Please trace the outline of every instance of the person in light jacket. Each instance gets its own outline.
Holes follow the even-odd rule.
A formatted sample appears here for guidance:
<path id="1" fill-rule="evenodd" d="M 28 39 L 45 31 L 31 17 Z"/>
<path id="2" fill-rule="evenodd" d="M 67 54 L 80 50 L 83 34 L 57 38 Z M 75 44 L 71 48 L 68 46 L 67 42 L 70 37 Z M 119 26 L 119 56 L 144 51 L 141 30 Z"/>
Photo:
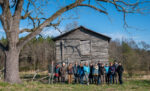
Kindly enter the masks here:
<path id="1" fill-rule="evenodd" d="M 105 67 L 104 65 L 105 71 L 105 80 L 108 85 L 109 81 L 109 67 L 107 63 Z"/>
<path id="2" fill-rule="evenodd" d="M 89 85 L 89 79 L 88 79 L 90 71 L 90 68 L 87 62 L 86 62 L 84 66 L 83 65 L 84 72 L 85 76 L 84 74 L 85 80 L 87 85 Z"/>

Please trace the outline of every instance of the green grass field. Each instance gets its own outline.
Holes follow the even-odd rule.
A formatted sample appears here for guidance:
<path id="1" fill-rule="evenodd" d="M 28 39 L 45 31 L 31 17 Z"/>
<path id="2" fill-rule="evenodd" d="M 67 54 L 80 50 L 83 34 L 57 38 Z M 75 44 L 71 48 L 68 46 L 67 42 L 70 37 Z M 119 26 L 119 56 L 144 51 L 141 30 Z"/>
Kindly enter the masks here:
<path id="1" fill-rule="evenodd" d="M 0 91 L 150 91 L 150 80 L 127 80 L 129 81 L 125 81 L 123 85 L 118 85 L 120 84 L 116 85 L 117 84 L 111 85 L 105 85 L 107 84 L 101 85 L 92 85 L 86 86 L 88 85 L 73 84 L 67 85 L 69 84 L 52 84 L 54 85 L 49 84 L 45 84 L 38 82 L 25 82 L 22 84 L 12 84 L 12 85 L 8 83 L 3 83 L 5 82 L 0 81 Z"/>

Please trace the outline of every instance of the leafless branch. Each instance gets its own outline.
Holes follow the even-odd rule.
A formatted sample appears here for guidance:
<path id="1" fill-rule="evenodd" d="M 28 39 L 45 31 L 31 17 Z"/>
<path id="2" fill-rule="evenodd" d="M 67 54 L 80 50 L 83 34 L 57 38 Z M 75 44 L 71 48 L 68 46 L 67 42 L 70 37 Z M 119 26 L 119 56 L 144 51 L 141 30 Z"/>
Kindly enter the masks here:
<path id="1" fill-rule="evenodd" d="M 41 22 L 41 20 L 46 20 L 46 18 L 42 18 L 34 17 L 30 15 L 32 12 L 31 10 L 30 13 L 28 9 L 30 4 L 29 5 L 28 3 L 27 8 L 25 11 L 23 8 L 23 10 L 25 13 L 25 15 L 20 17 L 22 18 L 20 19 L 24 19 L 29 18 L 27 19 L 31 20 L 33 27 L 34 28 L 36 28 L 37 25 L 38 27 Z"/>
<path id="2" fill-rule="evenodd" d="M 51 22 L 63 13 L 74 8 L 79 6 L 88 7 L 100 12 L 105 14 L 108 15 L 108 14 L 105 8 L 103 7 L 104 10 L 101 9 L 95 6 L 88 4 L 84 4 L 86 3 L 82 4 L 82 2 L 85 0 L 75 0 L 77 1 L 69 5 L 62 8 L 55 13 L 50 17 L 44 20 L 45 21 L 41 23 L 40 20 L 40 18 L 34 18 L 29 15 L 28 17 L 33 21 L 33 25 L 36 25 L 37 20 L 38 22 L 38 26 L 34 26 L 35 29 L 34 32 L 31 33 L 21 40 L 19 41 L 18 46 L 23 46 L 25 44 L 34 37 L 38 34 L 40 34 L 40 33 L 44 27 L 52 26 L 52 23 Z M 109 3 L 114 5 L 116 7 L 117 11 L 118 11 L 123 13 L 124 25 L 127 26 L 128 26 L 126 22 L 126 13 L 134 13 L 138 12 L 135 10 L 138 8 L 134 8 L 138 5 L 140 4 L 136 2 L 137 3 L 129 3 L 129 6 L 128 5 L 127 6 L 128 2 L 126 2 L 122 0 L 96 0 L 96 1 Z M 58 30 L 56 26 L 55 29 L 57 29 Z M 130 8 L 127 8 L 125 7 L 129 7 Z M 54 24 L 53 26 L 55 26 Z M 121 3 L 123 4 L 120 4 Z"/>
<path id="3" fill-rule="evenodd" d="M 127 6 L 134 6 L 135 7 L 141 4 L 146 3 L 150 3 L 150 1 L 141 1 L 141 2 L 137 0 L 135 3 L 126 2 L 122 0 L 113 0 L 114 2 L 118 2 L 123 4 Z"/>
<path id="4" fill-rule="evenodd" d="M 22 31 L 21 29 L 19 33 L 28 32 L 33 32 L 35 30 L 33 29 L 22 29 Z"/>
<path id="5" fill-rule="evenodd" d="M 58 23 L 51 23 L 45 27 L 51 27 L 51 26 L 55 27 L 59 25 L 60 25 L 61 22 L 63 19 L 64 18 L 60 19 L 60 16 L 57 22 Z"/>
<path id="6" fill-rule="evenodd" d="M 62 34 L 62 32 L 57 26 L 53 26 L 55 29 L 56 30 Z"/>
<path id="7" fill-rule="evenodd" d="M 11 0 L 11 4 L 12 2 L 13 4 L 14 5 L 10 6 L 11 8 L 15 7 L 16 3 L 17 5 L 17 0 Z"/>
<path id="8" fill-rule="evenodd" d="M 21 40 L 19 41 L 18 46 L 19 47 L 21 47 L 25 45 L 26 43 L 37 35 L 40 34 L 40 33 L 44 27 L 46 27 L 48 25 L 55 19 L 59 16 L 66 11 L 70 10 L 76 7 L 82 2 L 85 0 L 78 0 L 74 3 L 69 5 L 64 7 L 65 8 L 62 8 L 55 13 L 49 18 L 47 19 L 41 24 L 37 27 L 36 27 L 34 32 L 31 33 Z"/>
<path id="9" fill-rule="evenodd" d="M 24 8 L 23 11 L 25 12 L 24 16 L 21 17 L 21 19 L 25 19 L 30 15 L 32 11 L 29 12 L 29 8 L 31 3 L 31 1 L 29 0 L 27 6 L 26 7 L 26 11 Z"/>
<path id="10" fill-rule="evenodd" d="M 104 2 L 109 3 L 113 5 L 114 5 L 118 12 L 122 12 L 123 14 L 124 27 L 125 29 L 129 27 L 131 27 L 127 24 L 126 19 L 126 13 L 138 13 L 143 14 L 142 10 L 140 9 L 142 8 L 138 9 L 140 8 L 136 8 L 141 4 L 148 3 L 150 3 L 150 1 L 143 1 L 139 2 L 138 0 L 131 3 L 132 2 L 128 2 L 124 0 L 96 0 L 98 4 L 102 7 L 102 4 L 101 6 L 100 2 Z M 129 8 L 126 8 L 127 7 Z"/>
<path id="11" fill-rule="evenodd" d="M 57 23 L 51 23 L 45 27 L 51 27 L 52 26 L 61 33 L 63 32 L 59 31 L 61 30 L 57 28 L 57 25 L 58 27 L 61 21 L 59 18 Z M 20 33 L 27 32 L 34 32 L 36 30 L 34 29 L 25 29 L 27 28 L 20 30 L 19 34 Z M 40 22 L 40 17 L 39 20 Z M 38 18 L 37 17 L 37 19 L 38 19 Z"/>
<path id="12" fill-rule="evenodd" d="M 0 15 L 0 19 L 2 22 L 2 15 Z"/>
<path id="13" fill-rule="evenodd" d="M 26 12 L 24 16 L 21 16 L 21 19 L 26 19 L 28 17 L 30 17 L 28 16 L 32 13 L 31 12 L 27 12 L 27 14 Z"/>
<path id="14" fill-rule="evenodd" d="M 15 19 L 20 19 L 21 15 L 22 8 L 24 0 L 17 0 L 15 10 L 15 12 L 13 16 Z M 18 16 L 18 17 L 17 18 L 17 16 Z"/>
<path id="15" fill-rule="evenodd" d="M 12 18 L 11 12 L 9 8 L 9 1 L 7 0 L 3 0 L 3 4 L 1 5 L 2 9 L 2 13 L 0 17 L 2 25 L 6 33 L 7 34 L 6 30 L 7 32 L 9 29 L 10 24 L 11 26 L 10 22 L 11 23 L 10 21 Z"/>
<path id="16" fill-rule="evenodd" d="M 98 11 L 107 15 L 108 13 L 107 12 L 96 7 L 88 4 L 79 4 L 79 6 L 84 6 L 89 7 Z"/>
<path id="17" fill-rule="evenodd" d="M 96 0 L 96 3 L 105 10 L 107 9 L 101 4 L 99 4 L 101 3 Z"/>

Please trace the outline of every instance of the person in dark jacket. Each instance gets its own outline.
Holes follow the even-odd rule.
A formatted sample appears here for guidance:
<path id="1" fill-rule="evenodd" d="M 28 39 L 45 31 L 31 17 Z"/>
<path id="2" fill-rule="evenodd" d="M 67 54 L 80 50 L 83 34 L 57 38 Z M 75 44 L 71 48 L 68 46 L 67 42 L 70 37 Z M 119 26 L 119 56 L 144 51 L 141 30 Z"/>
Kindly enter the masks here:
<path id="1" fill-rule="evenodd" d="M 114 80 L 117 85 L 118 82 L 118 76 L 117 72 L 118 64 L 116 60 L 115 61 L 113 65 L 115 68 Z"/>
<path id="2" fill-rule="evenodd" d="M 101 84 L 101 69 L 102 63 L 99 61 L 97 65 L 98 65 L 98 84 Z"/>
<path id="3" fill-rule="evenodd" d="M 89 79 L 90 84 L 93 84 L 93 73 L 92 75 L 93 71 L 93 64 L 91 62 L 90 66 L 90 70 Z"/>
<path id="4" fill-rule="evenodd" d="M 78 72 L 80 80 L 80 82 L 79 80 L 80 84 L 83 84 L 84 70 L 83 65 L 81 62 L 80 65 Z"/>
<path id="5" fill-rule="evenodd" d="M 67 70 L 64 62 L 63 61 L 62 66 L 60 69 L 61 78 L 61 82 L 65 82 L 66 73 L 66 69 Z"/>
<path id="6" fill-rule="evenodd" d="M 55 82 L 60 82 L 60 66 L 61 65 L 57 64 L 54 69 L 54 74 L 55 72 L 54 76 Z"/>
<path id="7" fill-rule="evenodd" d="M 75 65 L 73 67 L 73 71 L 75 79 L 75 83 L 78 83 L 79 81 L 79 73 L 78 75 L 79 66 L 77 62 L 75 62 Z"/>
<path id="8" fill-rule="evenodd" d="M 124 69 L 121 63 L 119 63 L 119 65 L 117 69 L 118 74 L 119 78 L 119 83 L 122 84 L 123 84 L 122 77 L 122 76 Z"/>
<path id="9" fill-rule="evenodd" d="M 101 62 L 99 60 L 97 64 L 100 68 L 101 66 Z"/>
<path id="10" fill-rule="evenodd" d="M 109 72 L 109 80 L 112 85 L 112 81 L 114 85 L 114 80 L 115 72 L 115 68 L 112 63 L 110 63 Z"/>
<path id="11" fill-rule="evenodd" d="M 103 62 L 100 69 L 101 75 L 101 83 L 103 83 L 104 85 L 105 79 L 105 70 Z"/>

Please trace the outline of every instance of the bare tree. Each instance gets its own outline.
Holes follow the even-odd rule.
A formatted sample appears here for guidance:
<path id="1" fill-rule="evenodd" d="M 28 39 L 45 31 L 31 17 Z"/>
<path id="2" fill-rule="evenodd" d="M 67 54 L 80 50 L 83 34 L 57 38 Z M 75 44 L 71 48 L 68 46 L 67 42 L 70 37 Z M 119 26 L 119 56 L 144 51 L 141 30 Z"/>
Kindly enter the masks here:
<path id="1" fill-rule="evenodd" d="M 82 7 L 88 7 L 96 10 L 107 15 L 108 13 L 104 6 L 103 7 L 103 3 L 111 4 L 115 6 L 115 7 L 119 12 L 123 12 L 125 24 L 126 24 L 126 22 L 125 17 L 126 13 L 134 13 L 138 12 L 142 13 L 142 9 L 138 8 L 138 6 L 144 3 L 146 3 L 149 1 L 142 0 L 140 3 L 139 0 L 135 0 L 131 2 L 127 0 L 128 1 L 122 0 L 70 0 L 71 4 L 67 5 L 62 7 L 51 15 L 52 16 L 46 17 L 41 17 L 40 12 L 35 16 L 35 14 L 32 14 L 32 9 L 39 11 L 42 11 L 40 7 L 38 7 L 39 4 L 34 3 L 38 0 L 0 0 L 0 5 L 2 9 L 2 15 L 1 13 L 0 18 L 2 25 L 2 26 L 6 34 L 7 42 L 8 42 L 6 46 L 0 43 L 0 48 L 4 51 L 6 56 L 5 69 L 5 81 L 11 83 L 21 83 L 21 80 L 19 76 L 19 66 L 18 60 L 19 62 L 19 56 L 21 48 L 33 38 L 40 33 L 43 29 L 45 27 L 57 26 L 60 22 L 59 22 L 56 24 L 52 24 L 52 22 L 65 12 L 79 6 Z M 25 20 L 28 18 L 32 23 L 33 27 L 31 28 L 25 28 L 21 30 L 19 26 L 20 26 L 20 22 L 23 20 Z M 26 37 L 22 38 L 19 41 L 19 34 L 24 32 L 30 32 Z M 92 4 L 93 1 L 97 3 L 100 7 L 95 7 L 97 6 Z M 41 3 L 45 1 L 50 2 L 47 0 L 39 0 L 41 2 Z M 26 1 L 27 4 L 25 4 L 25 1 Z M 32 8 L 29 7 L 32 6 Z"/>
<path id="2" fill-rule="evenodd" d="M 47 68 L 49 63 L 54 60 L 55 57 L 54 48 L 55 50 L 54 46 L 55 46 L 52 40 L 51 41 L 49 37 L 45 39 L 41 37 L 37 38 L 35 38 L 30 41 L 30 42 L 25 45 L 21 51 L 19 58 L 19 64 L 21 69 L 22 67 L 22 70 L 32 70 L 36 71 L 37 70 L 41 70 L 39 71 L 44 70 L 44 72 Z"/>
<path id="3" fill-rule="evenodd" d="M 67 32 L 78 27 L 78 22 L 74 21 L 74 22 L 66 24 L 65 30 L 62 32 Z"/>

